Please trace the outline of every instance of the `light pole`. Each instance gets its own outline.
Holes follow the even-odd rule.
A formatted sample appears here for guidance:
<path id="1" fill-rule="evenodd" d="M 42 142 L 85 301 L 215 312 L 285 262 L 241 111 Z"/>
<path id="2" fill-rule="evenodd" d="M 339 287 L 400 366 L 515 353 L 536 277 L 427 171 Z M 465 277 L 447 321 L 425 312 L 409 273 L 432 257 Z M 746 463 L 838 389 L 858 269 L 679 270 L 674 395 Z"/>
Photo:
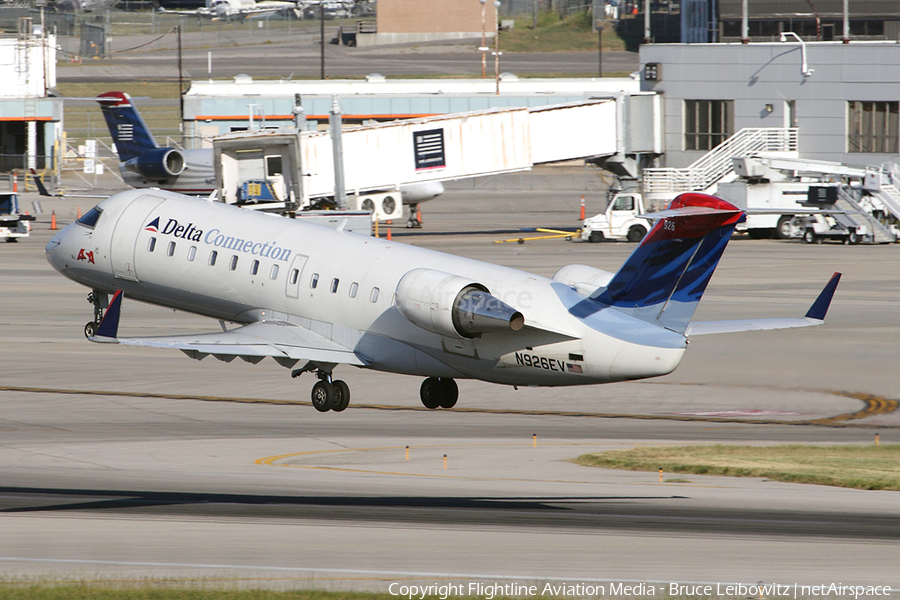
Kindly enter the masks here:
<path id="1" fill-rule="evenodd" d="M 486 52 L 488 51 L 488 47 L 486 47 L 486 33 L 485 6 L 488 0 L 479 0 L 481 7 L 482 34 L 481 39 L 481 45 L 479 49 L 482 55 L 482 78 L 486 78 Z"/>
<path id="2" fill-rule="evenodd" d="M 494 53 L 495 61 L 495 67 L 496 95 L 500 94 L 499 87 L 500 80 L 499 67 L 499 57 L 501 53 L 499 51 L 499 8 L 501 4 L 500 0 L 494 0 L 493 4 L 495 8 L 495 49 Z"/>

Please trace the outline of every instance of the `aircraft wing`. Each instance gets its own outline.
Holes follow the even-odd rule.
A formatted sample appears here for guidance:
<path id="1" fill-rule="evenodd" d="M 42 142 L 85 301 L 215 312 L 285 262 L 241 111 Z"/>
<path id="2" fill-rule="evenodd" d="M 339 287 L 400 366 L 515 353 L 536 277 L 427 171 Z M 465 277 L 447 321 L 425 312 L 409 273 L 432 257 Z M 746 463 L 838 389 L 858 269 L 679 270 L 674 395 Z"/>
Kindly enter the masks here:
<path id="1" fill-rule="evenodd" d="M 364 366 L 364 362 L 350 349 L 295 323 L 278 320 L 261 321 L 227 331 L 203 334 L 130 338 L 118 338 L 117 333 L 122 293 L 117 291 L 91 341 L 103 343 L 117 343 L 125 345 L 179 349 L 192 358 L 199 359 L 212 355 L 221 360 L 229 361 L 237 357 L 255 363 L 266 357 L 272 357 L 285 366 L 290 366 L 295 362 L 302 360 L 327 363 L 336 363 Z"/>
<path id="2" fill-rule="evenodd" d="M 691 321 L 685 331 L 685 336 L 691 336 L 757 330 L 766 330 L 795 328 L 819 325 L 823 324 L 832 299 L 841 277 L 841 273 L 835 273 L 821 292 L 803 318 L 773 318 L 718 321 Z"/>

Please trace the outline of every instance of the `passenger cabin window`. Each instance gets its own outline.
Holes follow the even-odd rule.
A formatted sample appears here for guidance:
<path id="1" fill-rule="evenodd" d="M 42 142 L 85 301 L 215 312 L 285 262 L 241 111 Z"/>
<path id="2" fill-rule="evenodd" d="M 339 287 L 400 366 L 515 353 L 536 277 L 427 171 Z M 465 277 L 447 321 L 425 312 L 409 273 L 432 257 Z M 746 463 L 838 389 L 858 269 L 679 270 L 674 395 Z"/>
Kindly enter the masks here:
<path id="1" fill-rule="evenodd" d="M 188 252 L 187 259 L 189 261 L 193 261 L 195 257 L 197 249 L 197 247 L 192 245 Z"/>
<path id="2" fill-rule="evenodd" d="M 93 229 L 95 226 L 102 212 L 103 211 L 96 206 L 79 218 L 76 222 L 83 226 Z"/>
<path id="3" fill-rule="evenodd" d="M 212 251 L 209 257 L 209 261 L 208 261 L 210 266 L 214 266 L 216 263 L 217 255 L 217 251 Z"/>
<path id="4" fill-rule="evenodd" d="M 229 265 L 229 269 L 233 271 L 236 269 L 238 261 L 238 257 L 237 255 L 233 255 L 230 261 Z"/>
<path id="5" fill-rule="evenodd" d="M 156 241 L 156 237 L 152 237 L 149 239 L 148 246 L 148 252 L 153 252 L 155 249 Z"/>
<path id="6" fill-rule="evenodd" d="M 315 289 L 317 286 L 319 275 L 316 273 L 314 273 L 311 278 L 310 284 L 310 288 Z"/>
<path id="7" fill-rule="evenodd" d="M 378 287 L 374 287 L 370 295 L 370 301 L 373 303 L 377 302 L 379 294 L 379 289 Z"/>
<path id="8" fill-rule="evenodd" d="M 339 280 L 338 278 L 334 278 L 331 283 L 331 290 L 330 288 L 331 293 L 336 293 L 338 289 L 339 285 Z"/>
<path id="9" fill-rule="evenodd" d="M 353 282 L 350 287 L 349 294 L 350 298 L 354 298 L 357 296 L 358 288 L 358 283 L 354 282 Z"/>
<path id="10" fill-rule="evenodd" d="M 257 275 L 259 267 L 259 261 L 255 260 L 251 262 L 251 267 L 250 271 L 252 275 Z"/>
<path id="11" fill-rule="evenodd" d="M 279 267 L 277 264 L 273 264 L 271 269 L 270 272 L 270 279 L 272 279 L 273 280 L 277 278 Z"/>
<path id="12" fill-rule="evenodd" d="M 170 241 L 168 245 L 166 254 L 170 257 L 174 255 L 176 244 L 174 241 Z"/>
<path id="13" fill-rule="evenodd" d="M 299 275 L 299 270 L 297 269 L 292 269 L 290 273 L 289 281 L 291 285 L 295 285 L 297 283 Z"/>

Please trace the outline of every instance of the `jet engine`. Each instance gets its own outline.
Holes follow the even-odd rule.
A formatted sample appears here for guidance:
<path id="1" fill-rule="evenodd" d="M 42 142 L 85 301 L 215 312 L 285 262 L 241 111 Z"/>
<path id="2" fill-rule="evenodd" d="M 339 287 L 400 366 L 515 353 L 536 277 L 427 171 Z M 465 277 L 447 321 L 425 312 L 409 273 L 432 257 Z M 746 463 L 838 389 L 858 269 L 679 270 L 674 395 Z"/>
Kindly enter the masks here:
<path id="1" fill-rule="evenodd" d="M 182 153 L 173 148 L 156 148 L 131 159 L 124 163 L 125 168 L 140 175 L 149 180 L 161 180 L 180 175 L 185 170 L 185 161 Z"/>
<path id="2" fill-rule="evenodd" d="M 432 269 L 415 269 L 405 274 L 398 284 L 396 292 L 396 305 L 403 316 L 413 323 L 427 330 L 450 337 L 473 338 L 491 332 L 518 331 L 524 326 L 524 315 L 490 294 L 486 287 L 469 279 Z"/>
<path id="3" fill-rule="evenodd" d="M 614 275 L 614 273 L 609 272 L 584 265 L 575 264 L 562 267 L 552 276 L 552 280 L 562 283 L 571 287 L 581 294 L 586 296 L 590 296 L 600 288 L 607 286 Z"/>

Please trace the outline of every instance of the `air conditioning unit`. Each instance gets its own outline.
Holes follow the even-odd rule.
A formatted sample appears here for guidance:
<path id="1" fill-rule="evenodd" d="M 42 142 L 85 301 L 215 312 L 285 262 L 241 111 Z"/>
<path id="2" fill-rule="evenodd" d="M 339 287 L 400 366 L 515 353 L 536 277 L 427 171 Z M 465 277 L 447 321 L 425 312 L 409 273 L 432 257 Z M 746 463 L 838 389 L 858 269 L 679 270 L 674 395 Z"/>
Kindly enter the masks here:
<path id="1" fill-rule="evenodd" d="M 372 193 L 355 196 L 355 209 L 370 212 L 372 215 L 372 221 L 383 221 L 403 218 L 403 206 L 400 191 L 388 192 Z"/>

